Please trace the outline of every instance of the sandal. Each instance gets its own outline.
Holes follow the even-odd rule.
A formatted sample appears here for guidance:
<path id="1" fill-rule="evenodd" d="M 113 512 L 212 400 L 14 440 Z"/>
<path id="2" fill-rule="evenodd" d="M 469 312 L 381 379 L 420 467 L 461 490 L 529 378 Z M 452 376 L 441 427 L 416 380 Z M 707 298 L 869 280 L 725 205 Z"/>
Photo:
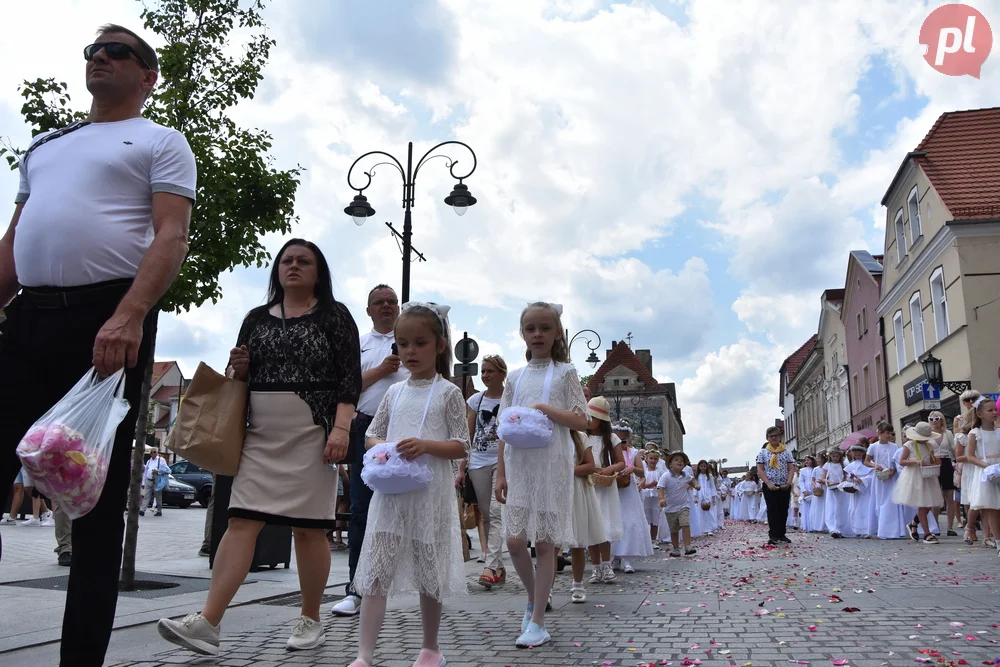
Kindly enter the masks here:
<path id="1" fill-rule="evenodd" d="M 506 583 L 507 573 L 505 568 L 501 567 L 496 571 L 498 578 L 497 585 L 502 585 Z"/>
<path id="2" fill-rule="evenodd" d="M 997 544 L 995 538 L 989 537 L 984 540 L 984 546 L 990 548 L 997 548 Z"/>
<path id="3" fill-rule="evenodd" d="M 330 542 L 330 551 L 339 551 L 346 550 L 349 546 L 342 540 L 334 540 Z"/>
<path id="4" fill-rule="evenodd" d="M 968 530 L 965 530 L 964 543 L 971 546 L 978 542 L 976 535 Z"/>
<path id="5" fill-rule="evenodd" d="M 492 569 L 488 568 L 479 578 L 477 582 L 487 590 L 491 590 L 492 586 L 500 583 L 500 579 Z"/>
<path id="6" fill-rule="evenodd" d="M 933 535 L 929 535 L 922 541 L 926 544 L 939 544 L 939 539 L 938 541 L 937 537 L 932 534 Z"/>
<path id="7" fill-rule="evenodd" d="M 919 523 L 912 522 L 908 525 L 911 538 L 915 541 L 919 541 L 919 532 L 918 534 Z"/>

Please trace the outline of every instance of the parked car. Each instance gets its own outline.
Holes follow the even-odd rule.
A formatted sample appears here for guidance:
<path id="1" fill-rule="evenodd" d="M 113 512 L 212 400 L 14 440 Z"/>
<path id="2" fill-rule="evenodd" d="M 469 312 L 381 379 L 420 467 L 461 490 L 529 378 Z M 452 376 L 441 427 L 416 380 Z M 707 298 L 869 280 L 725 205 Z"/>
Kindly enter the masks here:
<path id="1" fill-rule="evenodd" d="M 180 481 L 190 485 L 195 488 L 198 500 L 203 507 L 207 507 L 212 493 L 212 473 L 199 467 L 188 461 L 181 461 L 170 466 L 173 477 Z"/>
<path id="2" fill-rule="evenodd" d="M 166 487 L 162 490 L 162 500 L 164 505 L 176 506 L 182 509 L 189 507 L 195 500 L 197 496 L 197 490 L 191 485 L 178 480 L 171 475 Z"/>

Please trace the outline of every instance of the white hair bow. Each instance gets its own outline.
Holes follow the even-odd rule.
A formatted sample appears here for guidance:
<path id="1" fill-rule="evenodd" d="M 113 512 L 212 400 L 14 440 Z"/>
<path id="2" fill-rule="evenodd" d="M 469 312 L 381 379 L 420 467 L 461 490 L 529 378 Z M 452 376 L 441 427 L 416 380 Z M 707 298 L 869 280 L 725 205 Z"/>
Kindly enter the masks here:
<path id="1" fill-rule="evenodd" d="M 974 401 L 972 405 L 973 409 L 978 409 L 979 406 L 986 400 L 988 400 L 988 397 L 982 395 Z"/>
<path id="2" fill-rule="evenodd" d="M 448 314 L 450 311 L 450 306 L 442 304 L 438 304 L 430 302 L 407 302 L 402 308 L 402 312 L 414 307 L 422 307 L 432 311 L 437 315 L 442 324 L 443 330 L 447 336 L 449 330 L 448 321 Z"/>
<path id="3" fill-rule="evenodd" d="M 560 317 L 563 313 L 563 305 L 554 303 L 546 302 L 537 302 L 540 303 L 544 303 L 550 307 L 557 312 Z M 534 303 L 529 303 L 528 306 L 534 305 Z"/>

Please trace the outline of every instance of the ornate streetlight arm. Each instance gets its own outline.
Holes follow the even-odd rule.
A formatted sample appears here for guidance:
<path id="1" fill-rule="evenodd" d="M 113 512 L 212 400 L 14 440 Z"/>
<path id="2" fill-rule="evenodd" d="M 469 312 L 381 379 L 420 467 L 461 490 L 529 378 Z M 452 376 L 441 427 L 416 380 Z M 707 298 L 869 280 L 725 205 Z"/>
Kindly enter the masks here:
<path id="1" fill-rule="evenodd" d="M 423 165 L 429 160 L 437 157 L 441 157 L 445 159 L 451 176 L 460 182 L 473 174 L 477 166 L 477 158 L 475 153 L 472 148 L 463 142 L 455 140 L 450 140 L 438 144 L 427 151 L 418 161 L 413 170 L 412 179 L 414 185 L 418 174 Z M 437 149 L 447 145 L 456 145 L 466 148 L 472 157 L 472 166 L 468 173 L 461 175 L 455 173 L 455 167 L 459 161 L 443 154 L 432 155 Z"/>
<path id="2" fill-rule="evenodd" d="M 403 181 L 404 189 L 407 184 L 406 174 L 402 165 L 398 159 L 392 155 L 386 152 L 378 150 L 365 153 L 356 159 L 348 170 L 347 179 L 349 187 L 360 194 L 370 186 L 375 167 L 385 164 L 396 167 Z M 366 183 L 360 188 L 355 186 L 352 182 L 352 174 L 355 167 L 363 159 L 372 155 L 382 155 L 389 158 L 392 162 L 383 162 L 377 163 L 363 173 L 367 179 Z"/>

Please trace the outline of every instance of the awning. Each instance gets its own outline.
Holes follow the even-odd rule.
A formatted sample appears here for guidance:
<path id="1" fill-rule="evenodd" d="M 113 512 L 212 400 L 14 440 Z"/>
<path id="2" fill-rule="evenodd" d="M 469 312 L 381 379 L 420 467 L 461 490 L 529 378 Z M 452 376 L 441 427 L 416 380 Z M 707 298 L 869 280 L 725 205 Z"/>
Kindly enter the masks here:
<path id="1" fill-rule="evenodd" d="M 872 440 L 876 434 L 874 428 L 869 428 L 851 433 L 839 446 L 840 450 L 845 451 L 858 442 L 863 437 Z"/>

